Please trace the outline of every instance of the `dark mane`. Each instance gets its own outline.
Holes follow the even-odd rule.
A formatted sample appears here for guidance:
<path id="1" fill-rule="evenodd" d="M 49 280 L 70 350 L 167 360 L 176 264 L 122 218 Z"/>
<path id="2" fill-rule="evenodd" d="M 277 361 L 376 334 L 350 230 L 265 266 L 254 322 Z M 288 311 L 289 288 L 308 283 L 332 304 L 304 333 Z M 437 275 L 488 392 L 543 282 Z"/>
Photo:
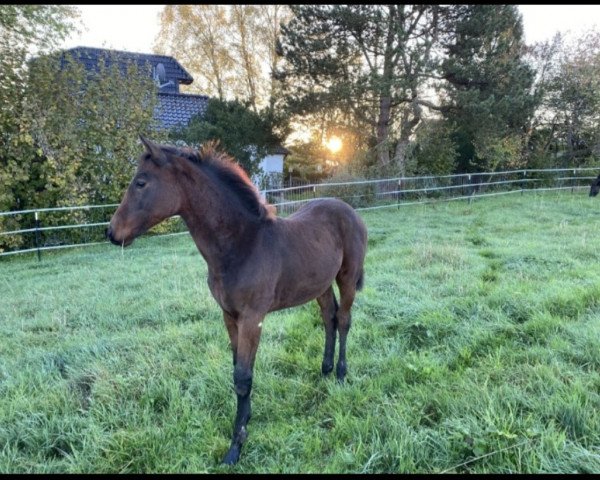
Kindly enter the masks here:
<path id="1" fill-rule="evenodd" d="M 227 153 L 218 150 L 216 142 L 209 142 L 201 147 L 198 152 L 189 148 L 178 148 L 170 146 L 160 146 L 165 153 L 182 157 L 203 168 L 211 174 L 224 186 L 232 191 L 239 199 L 242 205 L 252 214 L 260 219 L 267 218 L 272 216 L 272 210 L 261 198 L 255 186 L 248 177 L 245 171 Z"/>

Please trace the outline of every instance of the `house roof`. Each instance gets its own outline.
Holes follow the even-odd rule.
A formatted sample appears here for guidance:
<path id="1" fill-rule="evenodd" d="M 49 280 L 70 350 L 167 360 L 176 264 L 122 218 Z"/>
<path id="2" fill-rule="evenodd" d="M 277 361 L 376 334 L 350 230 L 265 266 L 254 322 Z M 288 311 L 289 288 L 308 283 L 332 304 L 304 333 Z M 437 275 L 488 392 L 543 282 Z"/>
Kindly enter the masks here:
<path id="1" fill-rule="evenodd" d="M 196 115 L 200 114 L 204 115 L 207 109 L 209 97 L 204 95 L 181 94 L 175 93 L 159 93 L 157 109 L 155 113 L 155 117 L 159 122 L 161 128 L 169 129 L 175 127 L 187 126 L 191 118 Z"/>
<path id="2" fill-rule="evenodd" d="M 193 78 L 181 65 L 177 60 L 170 56 L 151 54 L 146 54 L 115 50 L 90 47 L 83 47 L 79 46 L 63 51 L 63 58 L 68 54 L 83 64 L 87 70 L 96 70 L 100 59 L 104 60 L 107 66 L 111 65 L 113 61 L 117 60 L 124 73 L 127 65 L 133 62 L 142 70 L 145 68 L 150 70 L 151 75 L 158 64 L 164 65 L 166 79 L 175 81 L 166 91 L 179 91 L 178 83 L 189 84 L 193 83 Z"/>
<path id="3" fill-rule="evenodd" d="M 164 66 L 165 79 L 172 82 L 163 86 L 158 92 L 158 102 L 154 115 L 160 129 L 169 129 L 175 127 L 185 127 L 193 116 L 206 113 L 209 97 L 204 95 L 183 94 L 179 92 L 179 83 L 188 84 L 193 83 L 193 78 L 173 57 L 162 55 L 146 54 L 90 47 L 83 47 L 79 46 L 63 51 L 62 62 L 66 61 L 66 56 L 70 54 L 74 59 L 82 63 L 88 71 L 97 71 L 99 62 L 102 58 L 106 66 L 110 66 L 113 62 L 117 61 L 121 70 L 125 74 L 127 64 L 136 63 L 141 72 L 146 71 L 152 78 L 158 63 Z"/>
<path id="4" fill-rule="evenodd" d="M 286 148 L 280 145 L 277 145 L 270 150 L 270 153 L 273 154 L 277 155 L 278 154 L 282 155 L 286 155 L 290 154 L 290 151 Z"/>

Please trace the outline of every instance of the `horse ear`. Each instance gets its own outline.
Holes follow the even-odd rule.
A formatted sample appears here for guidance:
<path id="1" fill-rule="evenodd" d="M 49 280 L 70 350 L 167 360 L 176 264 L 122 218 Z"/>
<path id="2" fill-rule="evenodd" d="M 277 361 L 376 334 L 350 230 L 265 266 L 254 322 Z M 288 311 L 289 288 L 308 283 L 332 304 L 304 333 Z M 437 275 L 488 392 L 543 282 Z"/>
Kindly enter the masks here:
<path id="1" fill-rule="evenodd" d="M 140 134 L 139 137 L 140 140 L 150 154 L 152 151 L 152 149 L 153 145 L 151 141 L 147 140 L 144 136 Z"/>
<path id="2" fill-rule="evenodd" d="M 158 166 L 162 166 L 166 164 L 168 160 L 166 156 L 162 150 L 159 145 L 147 139 L 140 134 L 139 136 L 142 143 L 146 147 L 147 152 L 151 154 L 151 158 Z"/>

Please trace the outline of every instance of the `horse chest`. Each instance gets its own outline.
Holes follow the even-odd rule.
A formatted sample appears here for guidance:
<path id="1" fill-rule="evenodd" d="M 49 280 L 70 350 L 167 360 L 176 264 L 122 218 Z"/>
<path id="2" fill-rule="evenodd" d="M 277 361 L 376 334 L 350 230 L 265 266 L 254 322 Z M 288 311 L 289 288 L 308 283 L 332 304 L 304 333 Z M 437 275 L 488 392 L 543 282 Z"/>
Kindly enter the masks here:
<path id="1" fill-rule="evenodd" d="M 247 276 L 239 275 L 233 275 L 221 276 L 209 274 L 208 281 L 208 285 L 212 295 L 223 310 L 235 317 L 245 310 L 267 310 L 270 301 L 266 291 L 256 288 L 256 279 Z"/>
<path id="2" fill-rule="evenodd" d="M 231 302 L 228 294 L 224 284 L 223 277 L 213 275 L 209 273 L 208 280 L 208 285 L 212 295 L 221 308 L 229 313 L 233 314 Z"/>

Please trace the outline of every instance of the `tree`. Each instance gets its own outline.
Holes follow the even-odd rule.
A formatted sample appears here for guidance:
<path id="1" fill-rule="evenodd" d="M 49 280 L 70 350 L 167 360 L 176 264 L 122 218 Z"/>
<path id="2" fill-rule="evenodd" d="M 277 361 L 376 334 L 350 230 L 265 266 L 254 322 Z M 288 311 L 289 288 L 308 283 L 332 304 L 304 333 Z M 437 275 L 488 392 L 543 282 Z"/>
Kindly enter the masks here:
<path id="1" fill-rule="evenodd" d="M 543 143 L 546 154 L 550 146 L 554 147 L 555 156 L 561 155 L 560 166 L 578 166 L 584 164 L 587 159 L 600 157 L 600 92 L 600 33 L 591 31 L 583 34 L 571 42 L 557 40 L 554 52 L 553 66 L 545 82 L 543 109 L 538 112 L 538 117 L 545 120 L 545 139 Z"/>
<path id="2" fill-rule="evenodd" d="M 344 171 L 348 174 L 363 174 L 364 166 L 361 161 L 360 168 L 356 169 L 356 152 L 361 150 L 365 146 L 360 144 L 361 138 L 360 133 L 339 126 L 329 125 L 327 135 L 323 135 L 325 131 L 316 129 L 312 131 L 308 139 L 297 140 L 288 147 L 291 153 L 286 159 L 285 169 L 285 177 L 290 178 L 295 177 L 299 179 L 314 182 L 329 177 L 336 172 Z M 331 151 L 324 141 L 332 137 L 337 137 L 341 142 L 339 150 Z"/>
<path id="3" fill-rule="evenodd" d="M 360 122 L 374 139 L 379 166 L 388 166 L 393 158 L 401 173 L 404 169 L 406 146 L 412 133 L 423 117 L 422 107 L 438 108 L 425 98 L 425 79 L 434 74 L 435 60 L 434 50 L 446 7 L 435 5 L 300 5 L 291 7 L 294 17 L 282 30 L 280 53 L 286 60 L 285 68 L 278 75 L 286 84 L 287 108 L 297 116 L 320 111 L 335 110 L 352 113 L 356 123 Z"/>
<path id="4" fill-rule="evenodd" d="M 7 139 L 0 150 L 0 160 L 9 159 L 10 172 L 21 172 L 3 186 L 7 194 L 7 210 L 19 210 L 32 208 L 117 203 L 128 184 L 135 169 L 135 160 L 139 155 L 138 134 L 148 134 L 152 127 L 153 111 L 157 100 L 154 82 L 148 75 L 140 75 L 133 64 L 124 72 L 120 70 L 117 61 L 108 67 L 101 63 L 97 72 L 87 72 L 81 63 L 70 58 L 68 54 L 55 53 L 41 56 L 29 62 L 27 80 L 24 84 L 19 110 L 14 119 L 15 135 L 4 134 Z M 83 211 L 64 213 L 53 221 L 85 222 Z M 12 236 L 4 245 L 19 243 L 20 239 Z M 12 229 L 18 229 L 19 225 L 15 224 Z"/>
<path id="5" fill-rule="evenodd" d="M 35 206 L 78 205 L 89 203 L 101 204 L 117 202 L 130 181 L 139 152 L 138 134 L 147 134 L 155 128 L 153 114 L 157 102 L 155 85 L 148 74 L 140 72 L 136 64 L 129 64 L 123 72 L 115 55 L 109 65 L 101 58 L 97 71 L 87 73 L 82 64 L 68 54 L 59 53 L 38 58 L 32 62 L 21 124 L 30 131 L 42 161 L 45 187 L 38 195 L 20 202 L 36 202 Z"/>
<path id="6" fill-rule="evenodd" d="M 43 51 L 52 48 L 65 38 L 73 27 L 72 20 L 75 14 L 71 7 L 52 5 L 4 5 L 0 11 L 0 84 L 0 211 L 10 210 L 15 204 L 13 189 L 14 183 L 27 181 L 28 175 L 28 158 L 32 158 L 32 137 L 26 129 L 21 128 L 20 113 L 23 109 L 27 77 L 27 68 L 26 59 L 31 50 Z"/>
<path id="7" fill-rule="evenodd" d="M 409 173 L 417 175 L 446 175 L 455 171 L 458 154 L 457 146 L 452 138 L 452 125 L 442 119 L 428 119 L 421 123 L 416 132 L 416 136 L 408 162 L 410 166 Z"/>
<path id="8" fill-rule="evenodd" d="M 239 84 L 241 92 L 247 92 L 246 96 L 249 104 L 253 111 L 257 113 L 257 106 L 259 71 L 260 67 L 258 63 L 258 58 L 252 53 L 256 50 L 259 39 L 258 33 L 260 29 L 256 23 L 257 15 L 257 7 L 253 5 L 231 5 L 231 23 L 234 28 L 235 38 L 232 42 L 236 56 L 240 60 L 241 72 L 240 78 L 244 80 Z M 243 98 L 243 93 L 237 98 Z"/>
<path id="9" fill-rule="evenodd" d="M 446 55 L 441 66 L 442 77 L 448 82 L 443 86 L 446 96 L 444 113 L 446 118 L 456 124 L 457 128 L 454 138 L 460 145 L 459 167 L 462 172 L 472 169 L 491 169 L 514 166 L 520 155 L 520 146 L 536 104 L 536 99 L 531 90 L 535 73 L 524 60 L 525 47 L 523 41 L 523 30 L 521 18 L 515 5 L 458 5 L 450 22 L 449 34 L 444 41 Z"/>
<path id="10" fill-rule="evenodd" d="M 275 53 L 276 43 L 281 23 L 289 16 L 287 6 L 278 5 L 167 5 L 161 14 L 161 30 L 154 49 L 158 52 L 174 56 L 179 59 L 196 79 L 191 89 L 225 100 L 237 99 L 248 103 L 255 112 L 267 107 L 273 108 L 280 84 L 270 75 L 281 61 Z"/>
<path id="11" fill-rule="evenodd" d="M 161 15 L 161 28 L 158 39 L 155 45 L 155 51 L 162 54 L 173 55 L 186 65 L 186 69 L 190 71 L 196 79 L 192 90 L 202 89 L 204 93 L 218 98 L 222 100 L 229 96 L 232 79 L 230 73 L 234 61 L 224 39 L 228 37 L 228 30 L 227 7 L 221 5 L 201 4 L 199 5 L 166 5 Z"/>
<path id="12" fill-rule="evenodd" d="M 282 94 L 281 82 L 278 79 L 276 74 L 282 61 L 278 53 L 279 38 L 281 31 L 281 25 L 287 23 L 291 18 L 291 10 L 285 5 L 259 5 L 257 22 L 259 22 L 258 34 L 261 38 L 261 44 L 264 48 L 260 51 L 261 63 L 267 67 L 262 69 L 267 75 L 268 85 L 269 85 L 267 94 L 268 100 L 268 108 L 274 111 L 276 102 Z"/>
<path id="13" fill-rule="evenodd" d="M 25 185 L 37 169 L 35 164 L 36 150 L 31 133 L 22 125 L 21 116 L 26 98 L 27 72 L 27 58 L 33 52 L 46 52 L 56 47 L 74 27 L 75 12 L 72 7 L 60 5 L 4 5 L 0 10 L 0 85 L 0 211 L 12 210 L 20 205 L 18 197 L 20 186 Z M 0 216 L 0 228 L 10 230 L 18 228 L 18 224 L 11 224 L 12 220 Z M 3 243 L 11 244 L 11 239 L 5 239 Z"/>
<path id="14" fill-rule="evenodd" d="M 193 118 L 187 127 L 171 131 L 171 140 L 181 140 L 190 145 L 197 145 L 212 140 L 218 140 L 220 144 L 246 171 L 250 175 L 258 173 L 258 165 L 261 158 L 265 156 L 270 148 L 280 144 L 281 138 L 275 131 L 276 120 L 268 110 L 258 113 L 254 112 L 250 107 L 236 100 L 226 101 L 213 98 L 209 100 L 206 112 L 204 116 Z"/>
<path id="15" fill-rule="evenodd" d="M 549 92 L 552 81 L 558 74 L 559 69 L 558 58 L 558 51 L 562 48 L 563 38 L 558 32 L 551 40 L 536 43 L 526 48 L 525 59 L 534 71 L 535 75 L 531 91 L 536 103 L 536 108 L 525 129 L 522 154 L 528 166 L 534 168 L 541 168 L 547 165 L 549 148 L 552 144 L 556 117 L 549 104 L 550 96 Z"/>
<path id="16" fill-rule="evenodd" d="M 307 141 L 297 141 L 290 147 L 291 153 L 286 159 L 284 167 L 284 177 L 290 179 L 294 178 L 311 182 L 317 182 L 328 176 L 331 172 L 332 164 L 327 162 L 328 153 L 324 144 L 319 137 L 314 135 Z"/>

